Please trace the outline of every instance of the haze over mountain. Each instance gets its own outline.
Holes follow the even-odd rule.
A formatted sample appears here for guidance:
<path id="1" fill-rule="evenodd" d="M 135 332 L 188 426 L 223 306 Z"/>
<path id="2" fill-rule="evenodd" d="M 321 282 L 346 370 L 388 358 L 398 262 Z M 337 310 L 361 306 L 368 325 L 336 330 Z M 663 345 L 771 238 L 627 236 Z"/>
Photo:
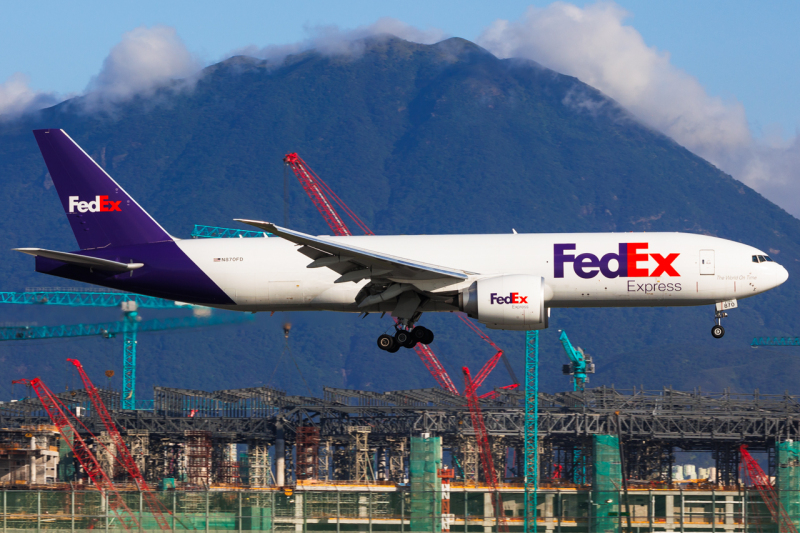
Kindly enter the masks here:
<path id="1" fill-rule="evenodd" d="M 378 234 L 606 231 L 685 231 L 719 236 L 761 247 L 789 270 L 790 280 L 778 289 L 741 303 L 725 322 L 726 337 L 712 340 L 713 308 L 552 310 L 551 329 L 542 334 L 542 384 L 548 390 L 564 390 L 569 382 L 559 371 L 565 359 L 557 338 L 560 327 L 596 358 L 598 370 L 590 385 L 694 387 L 782 392 L 792 387 L 800 373 L 800 361 L 786 349 L 749 349 L 752 336 L 796 334 L 800 240 L 800 221 L 665 136 L 642 125 L 615 102 L 581 81 L 525 60 L 501 60 L 472 43 L 457 38 L 427 46 L 387 37 L 367 40 L 358 54 L 334 56 L 308 52 L 290 57 L 278 65 L 240 55 L 208 68 L 192 87 L 182 84 L 108 108 L 86 107 L 86 96 L 0 125 L 0 210 L 2 250 L 26 245 L 71 251 L 76 245 L 30 130 L 38 127 L 63 128 L 172 234 L 187 238 L 194 223 L 232 227 L 234 217 L 284 222 L 284 154 L 296 150 L 370 227 Z M 290 316 L 258 316 L 256 325 L 140 336 L 139 398 L 149 398 L 152 384 L 208 390 L 273 384 L 296 393 L 309 393 L 288 353 L 283 355 L 282 321 L 292 320 L 291 349 L 313 393 L 323 385 L 381 390 L 435 386 L 414 353 L 405 350 L 392 355 L 377 350 L 374 338 L 392 324 L 387 317 L 300 313 Z M 108 367 L 121 371 L 120 341 L 90 339 L 2 344 L 0 354 L 0 396 L 9 396 L 10 379 L 40 375 L 55 389 L 69 377 L 64 357 L 76 356 L 97 376 Z M 423 323 L 437 333 L 433 347 L 459 386 L 461 365 L 478 368 L 493 352 L 452 316 L 424 316 Z M 0 306 L 0 321 L 52 323 L 111 320 L 117 314 L 112 310 Z M 32 286 L 65 286 L 68 282 L 34 273 L 31 258 L 9 251 L 0 255 L 3 290 L 18 290 Z M 315 234 L 330 232 L 295 180 L 289 179 L 288 227 Z M 505 348 L 521 375 L 524 335 L 513 332 L 490 332 L 493 339 Z M 491 386 L 509 383 L 499 367 L 487 383 Z M 163 314 L 145 310 L 146 319 Z"/>

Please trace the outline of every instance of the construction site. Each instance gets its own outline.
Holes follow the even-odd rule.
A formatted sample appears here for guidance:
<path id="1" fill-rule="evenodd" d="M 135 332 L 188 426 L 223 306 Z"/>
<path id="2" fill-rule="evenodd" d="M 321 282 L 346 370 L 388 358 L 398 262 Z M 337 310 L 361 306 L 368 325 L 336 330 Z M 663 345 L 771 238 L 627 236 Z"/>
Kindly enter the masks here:
<path id="1" fill-rule="evenodd" d="M 70 359 L 84 386 L 55 394 L 39 377 L 14 381 L 26 389 L 25 399 L 0 402 L 0 513 L 2 533 L 19 530 L 244 531 L 610 532 L 614 531 L 661 532 L 796 532 L 800 519 L 800 397 L 695 391 L 587 388 L 595 363 L 562 332 L 560 339 L 568 361 L 561 370 L 571 378 L 572 390 L 554 394 L 539 392 L 539 331 L 526 332 L 524 376 L 519 380 L 501 348 L 464 316 L 458 317 L 496 352 L 474 376 L 465 366 L 461 377 L 451 378 L 427 343 L 411 346 L 430 373 L 436 387 L 382 392 L 325 387 L 318 396 L 299 396 L 267 387 L 206 391 L 157 386 L 145 397 L 136 395 L 136 334 L 142 332 L 235 322 L 199 307 L 190 318 L 139 322 L 138 308 L 175 308 L 182 304 L 122 292 L 38 289 L 17 293 L 0 293 L 0 303 L 122 307 L 122 322 L 73 326 L 0 328 L 0 341 L 15 341 L 95 335 L 123 335 L 122 390 L 97 388 L 78 360 Z M 336 235 L 352 234 L 333 205 L 347 213 L 366 234 L 371 232 L 295 153 L 285 159 Z M 262 233 L 196 225 L 193 238 L 266 238 Z M 476 392 L 502 360 L 511 383 L 479 396 Z M 702 458 L 706 466 L 684 464 L 680 456 Z"/>

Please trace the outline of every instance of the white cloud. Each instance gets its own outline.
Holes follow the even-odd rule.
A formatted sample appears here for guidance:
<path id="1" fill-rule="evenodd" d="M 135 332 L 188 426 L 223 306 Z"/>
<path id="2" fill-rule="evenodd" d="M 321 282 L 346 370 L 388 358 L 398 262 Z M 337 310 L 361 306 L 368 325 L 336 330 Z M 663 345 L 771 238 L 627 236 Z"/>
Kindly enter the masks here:
<path id="1" fill-rule="evenodd" d="M 121 41 L 111 49 L 98 75 L 91 80 L 86 90 L 91 100 L 97 99 L 110 102 L 115 102 L 128 99 L 135 95 L 146 95 L 174 80 L 190 77 L 199 71 L 202 65 L 188 50 L 173 28 L 165 26 L 156 26 L 151 28 L 139 27 L 123 35 Z"/>
<path id="2" fill-rule="evenodd" d="M 517 57 L 531 59 L 553 70 L 576 77 L 613 98 L 645 124 L 666 134 L 681 144 L 757 190 L 796 216 L 800 216 L 800 142 L 796 137 L 789 142 L 753 138 L 744 108 L 737 100 L 726 101 L 708 94 L 698 80 L 671 64 L 669 54 L 648 46 L 639 32 L 623 23 L 629 14 L 614 3 L 601 2 L 581 8 L 568 3 L 556 2 L 544 8 L 529 8 L 518 21 L 497 20 L 484 31 L 477 42 L 499 57 Z"/>
<path id="3" fill-rule="evenodd" d="M 30 87 L 28 77 L 21 73 L 15 73 L 0 85 L 0 117 L 13 117 L 57 103 L 59 100 L 55 94 L 35 90 Z"/>
<path id="4" fill-rule="evenodd" d="M 434 28 L 423 30 L 416 28 L 394 18 L 384 17 L 369 25 L 362 26 L 349 30 L 343 30 L 336 26 L 326 26 L 306 27 L 305 31 L 309 36 L 304 40 L 296 43 L 285 45 L 270 45 L 265 47 L 249 46 L 234 51 L 232 55 L 247 55 L 264 59 L 278 63 L 290 55 L 313 49 L 327 55 L 347 55 L 358 56 L 363 52 L 365 44 L 363 40 L 369 37 L 392 35 L 406 40 L 423 44 L 431 44 L 441 41 L 449 36 L 441 30 Z"/>

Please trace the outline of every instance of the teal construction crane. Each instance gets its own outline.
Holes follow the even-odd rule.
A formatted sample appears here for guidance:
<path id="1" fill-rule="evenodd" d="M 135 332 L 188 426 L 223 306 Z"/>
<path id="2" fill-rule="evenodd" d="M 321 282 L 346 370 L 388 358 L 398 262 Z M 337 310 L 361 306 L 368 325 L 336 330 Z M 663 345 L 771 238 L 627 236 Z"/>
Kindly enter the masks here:
<path id="1" fill-rule="evenodd" d="M 191 306 L 177 302 L 130 293 L 103 291 L 83 291 L 63 289 L 40 289 L 23 292 L 0 292 L 0 303 L 47 305 L 106 307 L 121 307 L 124 320 L 94 324 L 80 324 L 53 326 L 17 327 L 0 328 L 0 341 L 11 341 L 82 337 L 99 335 L 108 338 L 114 338 L 119 334 L 123 334 L 123 387 L 121 405 L 123 409 L 135 409 L 136 357 L 137 333 L 195 327 L 241 323 L 254 320 L 254 316 L 249 314 L 238 314 L 211 316 L 211 308 Z M 188 308 L 193 309 L 193 316 L 151 320 L 142 322 L 138 312 L 139 308 L 167 309 Z"/>
<path id="2" fill-rule="evenodd" d="M 567 336 L 566 331 L 561 331 L 560 340 L 565 351 L 570 360 L 570 364 L 563 365 L 562 370 L 563 374 L 572 376 L 573 388 L 574 391 L 584 391 L 586 382 L 588 382 L 587 374 L 594 373 L 595 369 L 591 356 L 586 355 L 580 347 L 573 347 Z"/>
<path id="3" fill-rule="evenodd" d="M 526 331 L 525 386 L 524 443 L 524 533 L 535 533 L 537 529 L 538 481 L 539 476 L 538 468 L 538 385 L 539 349 L 539 331 Z"/>
<path id="4" fill-rule="evenodd" d="M 792 346 L 796 347 L 800 345 L 800 337 L 755 337 L 749 346 L 756 348 L 760 346 L 783 346 L 781 347 Z"/>
<path id="5" fill-rule="evenodd" d="M 268 237 L 273 235 L 269 233 L 249 230 L 225 228 L 201 225 L 195 225 L 191 234 L 192 238 L 241 238 Z"/>

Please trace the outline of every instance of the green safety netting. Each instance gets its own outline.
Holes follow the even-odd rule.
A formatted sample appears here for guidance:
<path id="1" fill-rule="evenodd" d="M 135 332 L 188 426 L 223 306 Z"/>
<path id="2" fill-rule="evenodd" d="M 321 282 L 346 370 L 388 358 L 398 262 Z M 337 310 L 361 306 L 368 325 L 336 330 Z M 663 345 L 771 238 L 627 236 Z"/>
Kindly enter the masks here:
<path id="1" fill-rule="evenodd" d="M 442 452 L 441 437 L 412 437 L 410 449 L 410 481 L 411 485 L 410 526 L 410 531 L 441 532 L 441 478 L 438 477 L 437 472 L 442 466 Z"/>
<path id="2" fill-rule="evenodd" d="M 594 435 L 593 440 L 593 485 L 592 498 L 594 510 L 594 526 L 593 530 L 599 533 L 609 533 L 618 531 L 620 506 L 619 497 L 622 481 L 621 464 L 619 450 L 619 441 L 617 436 L 611 435 Z"/>
<path id="3" fill-rule="evenodd" d="M 789 517 L 793 522 L 795 526 L 800 526 L 800 441 L 790 441 L 778 443 L 778 462 L 777 485 L 779 492 L 780 500 L 785 510 Z"/>

